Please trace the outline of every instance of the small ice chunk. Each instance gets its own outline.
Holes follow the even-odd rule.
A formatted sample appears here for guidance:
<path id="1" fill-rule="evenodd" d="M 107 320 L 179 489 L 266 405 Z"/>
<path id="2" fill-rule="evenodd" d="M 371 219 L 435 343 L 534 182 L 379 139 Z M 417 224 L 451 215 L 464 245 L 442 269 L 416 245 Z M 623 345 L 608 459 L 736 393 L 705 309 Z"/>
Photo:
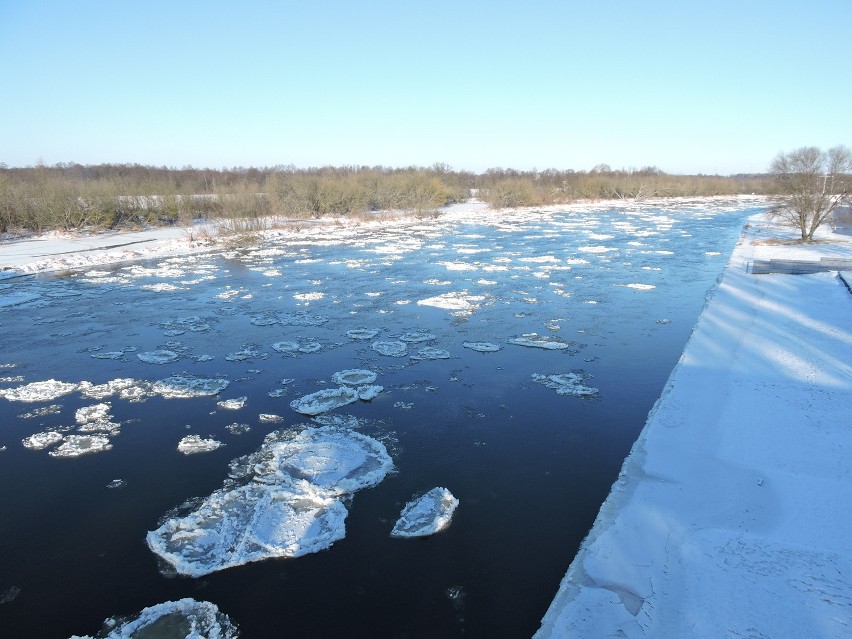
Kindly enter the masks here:
<path id="1" fill-rule="evenodd" d="M 165 349 L 160 349 L 152 351 L 137 353 L 137 358 L 146 363 L 162 365 L 163 364 L 175 362 L 181 356 L 177 352 Z"/>
<path id="2" fill-rule="evenodd" d="M 208 602 L 186 598 L 176 601 L 170 601 L 145 608 L 135 616 L 127 618 L 109 618 L 104 622 L 103 629 L 94 637 L 102 639 L 129 639 L 135 637 L 170 637 L 192 639 L 237 639 L 239 631 L 226 614 L 221 613 L 216 605 Z"/>
<path id="3" fill-rule="evenodd" d="M 118 478 L 110 481 L 106 486 L 107 488 L 114 489 L 122 488 L 126 486 L 126 480 Z"/>
<path id="4" fill-rule="evenodd" d="M 348 513 L 343 504 L 335 498 L 301 488 L 297 491 L 253 482 L 232 490 L 220 489 L 211 494 L 197 509 L 185 516 L 169 518 L 157 529 L 147 534 L 147 542 L 151 550 L 170 564 L 180 574 L 196 577 L 231 567 L 277 557 L 296 557 L 326 549 L 345 536 L 345 519 Z"/>
<path id="5" fill-rule="evenodd" d="M 19 418 L 24 419 L 30 419 L 43 417 L 61 412 L 61 405 L 57 404 L 52 404 L 47 406 L 34 409 L 34 410 L 19 414 Z"/>
<path id="6" fill-rule="evenodd" d="M 464 342 L 463 345 L 466 348 L 479 352 L 495 352 L 500 350 L 500 346 L 492 343 L 484 342 Z"/>
<path id="7" fill-rule="evenodd" d="M 119 360 L 123 358 L 125 353 L 124 351 L 112 351 L 108 352 L 103 352 L 90 354 L 92 358 L 104 360 Z"/>
<path id="8" fill-rule="evenodd" d="M 51 401 L 75 391 L 79 388 L 79 384 L 58 381 L 53 379 L 42 381 L 34 382 L 13 388 L 4 389 L 0 389 L 0 397 L 4 397 L 9 401 L 32 402 L 44 402 Z"/>
<path id="9" fill-rule="evenodd" d="M 377 341 L 372 344 L 372 349 L 383 355 L 391 357 L 402 357 L 407 355 L 407 345 L 403 342 L 396 340 L 380 340 L 382 341 Z"/>
<path id="10" fill-rule="evenodd" d="M 272 344 L 272 348 L 276 351 L 286 353 L 298 351 L 299 347 L 298 342 L 294 341 L 280 341 Z"/>
<path id="11" fill-rule="evenodd" d="M 447 488 L 436 487 L 419 497 L 407 503 L 403 509 L 391 533 L 391 537 L 420 537 L 435 534 L 448 526 L 455 510 L 460 503 Z"/>
<path id="12" fill-rule="evenodd" d="M 541 348 L 551 350 L 558 350 L 570 348 L 571 344 L 550 337 L 538 335 L 537 333 L 529 333 L 516 338 L 510 339 L 508 343 L 529 347 Z"/>
<path id="13" fill-rule="evenodd" d="M 654 285 L 638 283 L 631 283 L 629 284 L 615 284 L 616 287 L 629 288 L 636 290 L 652 290 L 657 287 Z"/>
<path id="14" fill-rule="evenodd" d="M 377 374 L 373 371 L 362 369 L 348 369 L 342 371 L 336 372 L 332 375 L 332 379 L 336 384 L 358 386 L 372 383 L 376 380 Z"/>
<path id="15" fill-rule="evenodd" d="M 324 389 L 292 401 L 290 405 L 292 409 L 300 413 L 313 416 L 356 401 L 359 399 L 358 394 L 354 389 L 344 386 L 332 389 Z"/>
<path id="16" fill-rule="evenodd" d="M 78 424 L 85 424 L 99 421 L 108 420 L 110 416 L 109 413 L 111 407 L 110 403 L 101 403 L 79 408 L 75 413 L 75 419 Z"/>
<path id="17" fill-rule="evenodd" d="M 354 329 L 346 332 L 346 334 L 350 339 L 361 340 L 367 340 L 375 338 L 379 332 L 378 330 L 370 329 Z"/>
<path id="18" fill-rule="evenodd" d="M 242 362 L 246 360 L 261 357 L 262 353 L 252 345 L 247 345 L 240 350 L 229 354 L 224 357 L 225 361 L 238 362 Z"/>
<path id="19" fill-rule="evenodd" d="M 234 435 L 239 435 L 247 433 L 251 431 L 250 425 L 245 423 L 233 423 L 226 426 L 227 431 Z M 263 421 L 261 418 L 261 424 Z"/>
<path id="20" fill-rule="evenodd" d="M 80 391 L 83 396 L 93 399 L 104 399 L 113 395 L 117 395 L 121 398 L 131 402 L 140 402 L 145 400 L 150 393 L 151 387 L 150 382 L 137 380 L 130 378 L 118 378 L 102 384 L 96 385 L 89 382 L 85 381 L 80 384 Z"/>
<path id="21" fill-rule="evenodd" d="M 416 355 L 412 355 L 410 359 L 417 360 L 426 360 L 445 359 L 449 359 L 451 356 L 449 352 L 445 350 L 432 347 L 426 347 L 419 350 Z"/>
<path id="22" fill-rule="evenodd" d="M 154 383 L 151 388 L 152 392 L 167 398 L 188 398 L 217 395 L 231 383 L 227 380 L 222 378 L 205 378 L 184 374 L 169 377 Z"/>
<path id="23" fill-rule="evenodd" d="M 359 398 L 363 401 L 370 401 L 378 396 L 384 389 L 384 387 L 379 385 L 364 385 L 356 388 Z"/>
<path id="24" fill-rule="evenodd" d="M 417 343 L 436 339 L 436 337 L 433 333 L 414 331 L 409 331 L 398 336 L 398 340 L 409 343 Z"/>
<path id="25" fill-rule="evenodd" d="M 106 435 L 69 435 L 64 438 L 62 444 L 48 453 L 50 456 L 58 458 L 73 458 L 88 454 L 109 450 L 113 447 L 109 439 Z"/>
<path id="26" fill-rule="evenodd" d="M 183 437 L 178 444 L 177 450 L 185 455 L 209 452 L 213 451 L 224 445 L 222 442 L 211 438 L 205 439 L 198 435 L 193 434 Z"/>
<path id="27" fill-rule="evenodd" d="M 248 396 L 241 396 L 233 399 L 218 401 L 217 404 L 220 408 L 228 410 L 238 410 L 243 408 L 246 404 L 248 400 Z"/>
<path id="28" fill-rule="evenodd" d="M 584 383 L 590 376 L 580 371 L 548 375 L 533 373 L 531 377 L 533 381 L 544 385 L 555 390 L 561 395 L 570 395 L 580 397 L 594 397 L 598 395 L 598 389 L 590 387 Z"/>
<path id="29" fill-rule="evenodd" d="M 40 450 L 56 444 L 63 440 L 63 436 L 60 432 L 48 430 L 50 431 L 39 432 L 22 439 L 23 446 L 32 450 Z"/>
<path id="30" fill-rule="evenodd" d="M 258 415 L 258 421 L 261 423 L 280 423 L 285 419 L 281 416 L 276 414 L 262 413 Z"/>

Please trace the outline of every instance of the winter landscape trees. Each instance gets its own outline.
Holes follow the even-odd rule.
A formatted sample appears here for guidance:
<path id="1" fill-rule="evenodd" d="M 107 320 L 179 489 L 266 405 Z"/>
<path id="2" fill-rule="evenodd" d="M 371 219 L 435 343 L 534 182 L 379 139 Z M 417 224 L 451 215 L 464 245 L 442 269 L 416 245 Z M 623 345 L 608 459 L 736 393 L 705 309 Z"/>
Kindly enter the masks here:
<path id="1" fill-rule="evenodd" d="M 802 241 L 812 241 L 814 233 L 847 198 L 849 181 L 852 177 L 852 150 L 843 146 L 837 146 L 826 151 L 813 147 L 803 147 L 778 155 L 771 165 L 770 172 L 780 189 L 770 214 L 785 224 L 799 229 Z"/>

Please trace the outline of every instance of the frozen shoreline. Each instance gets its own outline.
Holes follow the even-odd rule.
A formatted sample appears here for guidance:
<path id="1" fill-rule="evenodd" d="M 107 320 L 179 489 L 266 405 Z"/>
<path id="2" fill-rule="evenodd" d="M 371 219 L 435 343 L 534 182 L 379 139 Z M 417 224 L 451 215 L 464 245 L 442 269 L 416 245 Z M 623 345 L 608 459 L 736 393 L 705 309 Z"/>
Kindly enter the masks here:
<path id="1" fill-rule="evenodd" d="M 752 217 L 682 355 L 588 535 L 567 572 L 535 637 L 848 637 L 852 629 L 852 548 L 848 536 L 852 515 L 844 504 L 852 503 L 852 479 L 848 461 L 852 443 L 852 327 L 852 296 L 837 273 L 806 275 L 752 275 L 745 271 L 749 260 L 774 258 L 816 260 L 823 256 L 852 258 L 852 240 L 824 228 L 819 231 L 820 244 L 784 245 L 762 243 L 769 238 L 792 238 L 791 230 L 770 226 L 761 215 Z"/>
<path id="2" fill-rule="evenodd" d="M 53 272 L 71 269 L 204 252 L 222 248 L 233 235 L 210 224 L 197 223 L 192 226 L 157 227 L 136 231 L 108 231 L 95 233 L 54 231 L 17 237 L 7 234 L 0 235 L 0 281 L 24 275 Z M 759 196 L 732 196 L 722 197 L 649 199 L 638 203 L 631 200 L 612 200 L 528 208 L 519 210 L 560 211 L 574 211 L 651 206 L 694 205 L 698 203 L 736 202 L 741 205 L 750 202 L 760 203 L 766 200 Z M 386 212 L 374 214 L 373 218 L 323 218 L 316 220 L 286 220 L 285 227 L 256 232 L 259 236 L 297 234 L 299 227 L 307 224 L 326 226 L 331 234 L 343 227 L 405 225 L 424 222 L 404 213 Z M 511 211 L 491 211 L 486 204 L 474 199 L 440 210 L 440 219 L 448 221 L 480 223 L 488 219 L 498 220 Z"/>

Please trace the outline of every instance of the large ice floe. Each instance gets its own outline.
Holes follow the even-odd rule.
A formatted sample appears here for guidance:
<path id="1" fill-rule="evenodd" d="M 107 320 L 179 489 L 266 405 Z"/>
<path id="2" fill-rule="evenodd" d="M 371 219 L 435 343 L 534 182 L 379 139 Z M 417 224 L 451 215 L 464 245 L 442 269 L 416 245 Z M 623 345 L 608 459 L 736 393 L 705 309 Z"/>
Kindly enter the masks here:
<path id="1" fill-rule="evenodd" d="M 137 614 L 130 617 L 111 617 L 104 622 L 102 630 L 92 637 L 72 637 L 72 639 L 135 639 L 162 637 L 172 639 L 236 639 L 239 635 L 238 629 L 225 614 L 221 613 L 216 605 L 209 602 L 185 598 L 177 601 L 170 601 L 145 608 Z"/>
<path id="2" fill-rule="evenodd" d="M 394 467 L 384 445 L 376 439 L 347 429 L 326 426 L 273 432 L 267 435 L 261 448 L 257 452 L 232 460 L 230 478 L 223 488 L 216 491 L 188 513 L 168 516 L 157 529 L 148 533 L 147 542 L 150 548 L 180 574 L 197 577 L 230 567 L 271 558 L 296 557 L 326 549 L 344 536 L 347 511 L 340 498 L 379 483 Z"/>
<path id="3" fill-rule="evenodd" d="M 441 487 L 436 487 L 419 497 L 407 503 L 401 512 L 400 516 L 391 533 L 391 537 L 421 537 L 434 534 L 444 529 L 449 525 L 454 512 L 460 502 L 448 489 Z"/>
<path id="4" fill-rule="evenodd" d="M 532 381 L 542 384 L 549 388 L 556 390 L 559 395 L 569 395 L 588 398 L 597 397 L 599 393 L 598 389 L 586 385 L 585 382 L 591 376 L 580 371 L 574 371 L 565 373 L 545 375 L 545 374 L 534 373 L 531 375 Z"/>

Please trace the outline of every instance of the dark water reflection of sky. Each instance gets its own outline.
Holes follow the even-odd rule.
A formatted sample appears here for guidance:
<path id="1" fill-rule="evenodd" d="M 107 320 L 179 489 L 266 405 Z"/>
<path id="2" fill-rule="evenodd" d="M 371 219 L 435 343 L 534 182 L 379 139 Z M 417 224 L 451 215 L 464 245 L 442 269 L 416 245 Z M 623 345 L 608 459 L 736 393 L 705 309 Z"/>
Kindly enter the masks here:
<path id="1" fill-rule="evenodd" d="M 75 392 L 48 403 L 0 402 L 0 491 L 1 591 L 20 588 L 17 598 L 0 606 L 0 635 L 57 637 L 96 632 L 105 618 L 185 596 L 216 603 L 247 636 L 452 637 L 531 636 L 680 354 L 688 335 L 750 212 L 738 207 L 685 207 L 503 216 L 497 224 L 425 222 L 358 233 L 342 228 L 333 236 L 314 231 L 252 248 L 0 283 L 0 293 L 26 302 L 0 306 L 0 365 L 1 389 L 48 379 L 99 384 L 122 377 L 153 381 L 184 371 L 198 376 L 226 376 L 231 385 L 218 396 L 183 399 L 152 397 L 139 404 L 111 396 L 111 416 L 123 425 L 110 450 L 70 460 L 23 448 L 21 439 L 50 427 L 73 427 L 75 409 L 97 403 Z M 332 385 L 331 374 L 350 367 L 374 370 L 385 390 L 375 399 L 335 410 L 362 419 L 358 430 L 386 442 L 397 470 L 376 487 L 357 493 L 349 504 L 346 538 L 317 555 L 245 565 L 197 579 L 164 577 L 144 540 L 163 514 L 191 497 L 205 496 L 222 485 L 231 459 L 257 449 L 267 432 L 310 422 L 289 408 L 290 400 Z M 445 485 L 461 502 L 446 532 L 421 540 L 390 539 L 389 533 L 403 505 L 416 494 Z M 377 329 L 381 340 L 414 330 L 435 334 L 432 342 L 408 345 L 411 355 L 425 345 L 450 351 L 451 359 L 419 361 L 383 356 L 345 332 L 357 328 Z M 532 381 L 531 375 L 582 371 L 600 394 L 595 400 L 567 396 Z M 227 444 L 213 452 L 185 457 L 175 449 L 182 436 L 195 433 Z M 573 344 L 568 350 L 549 350 L 512 345 L 508 340 L 529 332 Z M 271 348 L 282 340 L 321 344 L 317 353 L 286 355 Z M 159 348 L 177 351 L 179 360 L 161 365 L 142 363 L 136 355 Z M 19 415 L 56 402 L 59 413 L 25 420 Z M 480 353 L 463 347 L 464 341 L 500 344 L 499 352 Z M 247 395 L 241 410 L 223 410 L 216 401 Z M 441 296 L 461 311 L 416 303 Z M 225 359 L 248 346 L 259 354 L 241 361 Z M 261 412 L 283 416 L 278 425 L 258 422 Z M 252 430 L 235 436 L 227 426 L 246 423 Z M 200 317 L 188 331 L 178 320 Z M 99 359 L 96 355 L 120 351 L 119 359 Z M 114 478 L 126 481 L 123 488 L 106 488 Z M 281 398 L 267 393 L 286 387 Z"/>

